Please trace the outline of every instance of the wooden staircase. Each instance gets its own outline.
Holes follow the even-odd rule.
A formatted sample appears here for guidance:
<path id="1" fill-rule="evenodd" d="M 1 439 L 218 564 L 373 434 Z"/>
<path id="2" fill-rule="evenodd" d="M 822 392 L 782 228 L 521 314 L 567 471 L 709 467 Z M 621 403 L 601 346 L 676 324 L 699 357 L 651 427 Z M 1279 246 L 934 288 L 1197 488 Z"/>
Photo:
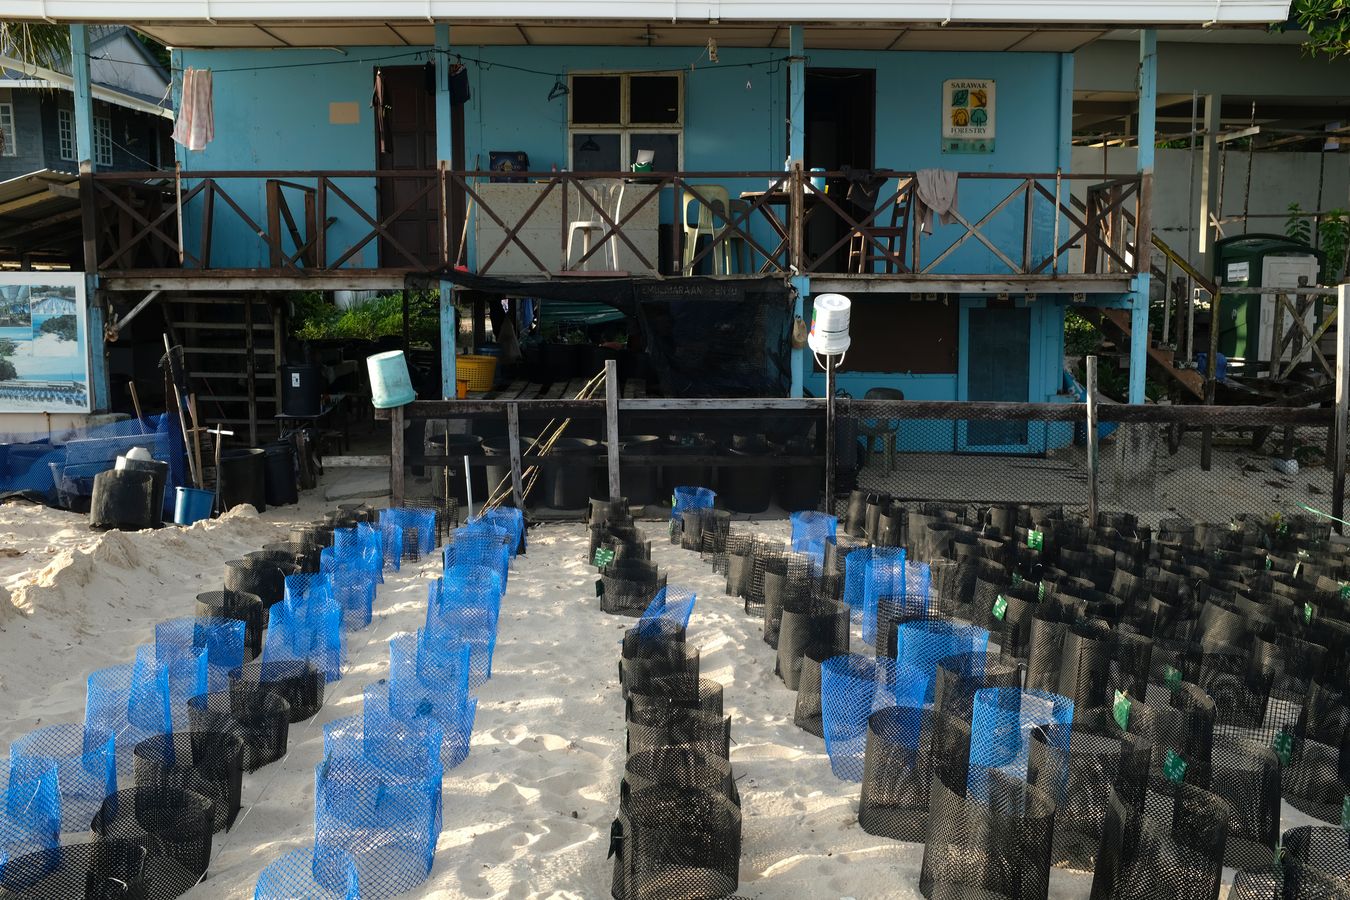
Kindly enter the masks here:
<path id="1" fill-rule="evenodd" d="M 1155 369 L 1168 377 L 1197 399 L 1203 401 L 1205 397 L 1204 391 L 1205 379 L 1197 370 L 1178 368 L 1175 364 L 1175 352 L 1167 347 L 1154 346 L 1151 339 L 1148 344 L 1148 357 Z M 1108 321 L 1128 339 L 1131 335 L 1131 312 L 1120 309 L 1101 309 L 1103 320 Z"/>

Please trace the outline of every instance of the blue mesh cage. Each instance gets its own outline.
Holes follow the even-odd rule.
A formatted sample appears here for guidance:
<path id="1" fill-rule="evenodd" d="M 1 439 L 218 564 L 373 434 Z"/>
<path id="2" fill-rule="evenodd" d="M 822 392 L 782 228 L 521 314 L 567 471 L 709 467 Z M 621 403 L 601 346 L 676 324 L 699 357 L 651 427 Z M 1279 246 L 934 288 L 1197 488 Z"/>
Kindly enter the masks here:
<path id="1" fill-rule="evenodd" d="M 423 766 L 420 772 L 397 772 L 376 763 L 361 753 L 328 754 L 316 768 L 315 797 L 315 848 L 346 850 L 355 861 L 362 900 L 390 897 L 419 886 L 430 873 L 441 822 L 441 767 L 438 759 Z"/>
<path id="2" fill-rule="evenodd" d="M 315 573 L 298 573 L 284 577 L 284 600 L 294 604 L 322 603 L 332 596 L 331 575 L 322 571 Z"/>
<path id="3" fill-rule="evenodd" d="M 146 448 L 155 460 L 168 463 L 163 514 L 168 520 L 172 519 L 176 487 L 186 484 L 186 466 L 178 420 L 168 413 L 139 420 L 131 419 L 90 428 L 81 428 L 55 441 L 49 432 L 12 438 L 0 460 L 0 491 L 29 491 L 42 495 L 49 503 L 78 511 L 87 511 L 95 474 L 114 468 L 115 458 L 134 447 Z"/>
<path id="4" fill-rule="evenodd" d="M 832 771 L 840 780 L 862 781 L 868 716 L 877 710 L 894 705 L 922 705 L 922 685 L 913 671 L 897 666 L 894 660 L 885 657 L 874 658 L 857 654 L 844 654 L 827 659 L 821 666 L 821 694 L 823 731 Z"/>
<path id="5" fill-rule="evenodd" d="M 836 536 L 837 522 L 836 516 L 816 511 L 800 511 L 791 513 L 792 545 L 793 551 L 808 554 L 818 567 L 823 565 L 826 542 Z"/>
<path id="6" fill-rule="evenodd" d="M 21 784 L 38 780 L 54 769 L 59 797 L 60 828 L 64 832 L 87 832 L 105 799 L 117 791 L 116 746 L 112 732 L 71 723 L 62 723 L 39 728 L 16 739 L 10 746 L 9 782 Z"/>
<path id="7" fill-rule="evenodd" d="M 443 568 L 448 572 L 451 568 L 474 567 L 488 567 L 499 575 L 504 592 L 508 581 L 510 562 L 510 552 L 506 544 L 508 536 L 504 529 L 491 525 L 478 525 L 458 528 L 452 532 L 443 551 Z"/>
<path id="8" fill-rule="evenodd" d="M 398 508 L 390 508 L 380 511 L 380 525 L 382 529 L 389 527 L 401 528 L 406 536 L 415 528 L 417 535 L 416 551 L 419 558 L 428 556 L 434 553 L 436 546 L 436 509 L 402 507 Z M 400 544 L 401 551 L 407 544 Z"/>
<path id="9" fill-rule="evenodd" d="M 440 761 L 443 737 L 443 730 L 439 722 L 427 716 L 404 720 L 394 717 L 385 703 L 364 707 L 360 714 L 334 720 L 324 726 L 324 758 L 336 756 L 363 756 L 378 768 L 411 780 L 434 779 L 439 785 L 442 769 Z"/>
<path id="10" fill-rule="evenodd" d="M 57 768 L 53 763 L 43 766 L 30 763 L 23 766 L 29 771 L 19 771 L 11 778 L 9 760 L 0 759 L 0 867 L 10 859 L 58 846 L 61 830 L 61 809 Z"/>
<path id="11" fill-rule="evenodd" d="M 328 576 L 329 589 L 334 600 L 343 612 L 343 621 L 346 628 L 357 630 L 364 628 L 372 621 L 374 600 L 380 575 L 380 557 L 362 557 L 353 544 L 350 552 L 342 553 L 336 546 L 322 549 L 320 556 L 320 572 Z"/>
<path id="12" fill-rule="evenodd" d="M 499 507 L 481 513 L 476 521 L 504 529 L 509 534 L 510 554 L 512 559 L 525 550 L 525 521 L 523 511 L 511 507 Z"/>
<path id="13" fill-rule="evenodd" d="M 892 562 L 905 559 L 905 548 L 887 548 L 869 547 L 856 550 L 845 557 L 844 600 L 849 606 L 854 619 L 859 619 L 863 612 L 868 570 L 874 558 Z"/>
<path id="14" fill-rule="evenodd" d="M 920 596 L 911 598 L 908 594 L 909 583 L 906 550 L 902 548 L 874 548 L 872 554 L 862 560 L 863 570 L 861 582 L 862 592 L 862 637 L 865 643 L 876 646 L 878 638 L 878 614 L 882 605 L 927 609 L 927 591 Z M 846 559 L 846 569 L 851 566 L 856 553 Z M 846 592 L 848 587 L 846 574 Z"/>
<path id="15" fill-rule="evenodd" d="M 975 799 L 988 803 L 990 792 L 990 770 L 997 770 L 1008 776 L 1026 780 L 1031 732 L 1038 726 L 1057 724 L 1065 727 L 1052 730 L 1054 737 L 1062 742 L 1061 750 L 1068 752 L 1074 704 L 1069 698 L 1050 692 L 1009 688 L 986 688 L 976 692 L 973 706 L 968 794 Z"/>
<path id="16" fill-rule="evenodd" d="M 483 685 L 491 676 L 492 659 L 495 646 L 500 605 L 500 594 L 495 591 L 494 573 L 480 569 L 469 573 L 452 571 L 444 577 L 433 580 L 428 586 L 428 599 L 425 629 L 429 640 L 443 646 L 451 646 L 462 643 L 470 647 L 471 659 L 470 685 L 475 690 Z"/>
<path id="17" fill-rule="evenodd" d="M 431 660 L 429 664 L 421 665 L 414 635 L 402 635 L 391 639 L 391 679 L 366 685 L 364 700 L 368 716 L 372 710 L 387 710 L 389 715 L 402 721 L 411 721 L 421 717 L 428 717 L 438 722 L 442 730 L 441 761 L 444 768 L 452 768 L 467 759 L 478 700 L 470 694 L 468 680 L 468 647 L 460 644 L 458 657 Z M 406 639 L 407 645 L 396 647 L 396 643 Z"/>
<path id="18" fill-rule="evenodd" d="M 679 486 L 674 488 L 672 502 L 672 520 L 679 522 L 684 512 L 688 510 L 703 509 L 713 509 L 716 496 L 715 492 L 708 488 L 689 486 Z"/>
<path id="19" fill-rule="evenodd" d="M 176 656 L 192 656 L 198 651 L 204 651 L 207 670 L 207 691 L 228 689 L 231 671 L 241 667 L 246 660 L 245 647 L 245 624 L 242 620 L 211 617 L 191 618 L 186 617 L 158 622 L 155 631 L 155 652 L 157 658 L 164 659 Z M 171 704 L 173 674 L 171 665 Z"/>
<path id="20" fill-rule="evenodd" d="M 362 568 L 370 570 L 376 581 L 382 583 L 385 551 L 383 533 L 377 526 L 362 522 L 350 528 L 335 528 L 333 547 L 341 558 L 348 560 L 360 559 Z"/>
<path id="21" fill-rule="evenodd" d="M 318 599 L 309 601 L 287 600 L 273 607 L 265 637 L 262 658 L 264 665 L 286 660 L 309 662 L 316 670 L 324 673 L 326 681 L 331 682 L 341 679 L 346 663 L 346 644 L 343 623 L 343 610 L 331 596 L 325 595 Z"/>
<path id="22" fill-rule="evenodd" d="M 913 669 L 924 681 L 923 702 L 932 703 L 934 698 L 934 684 L 937 664 L 945 658 L 962 654 L 986 653 L 989 637 L 989 632 L 980 627 L 946 620 L 916 620 L 899 624 L 896 630 L 895 658 L 899 664 Z"/>
<path id="23" fill-rule="evenodd" d="M 136 676 L 135 683 L 146 683 L 146 676 L 158 667 L 166 669 L 168 681 L 168 699 L 171 725 L 176 728 L 184 728 L 187 721 L 187 703 L 190 698 L 206 693 L 208 689 L 208 649 L 204 646 L 180 645 L 170 641 L 162 647 L 157 643 L 137 646 L 135 667 L 142 673 Z M 119 737 L 119 755 L 123 750 Z"/>
<path id="24" fill-rule="evenodd" d="M 112 734 L 118 760 L 130 766 L 132 750 L 138 742 L 148 737 L 172 731 L 169 667 L 158 663 L 151 647 L 138 648 L 136 662 L 118 665 L 95 671 L 88 676 L 84 727 L 95 732 Z"/>
<path id="25" fill-rule="evenodd" d="M 253 900 L 361 900 L 355 860 L 346 850 L 330 847 L 308 847 L 293 850 L 273 861 L 261 872 L 255 888 Z"/>
<path id="26" fill-rule="evenodd" d="M 665 586 L 660 589 L 640 618 L 636 629 L 643 638 L 654 637 L 668 629 L 683 629 L 687 627 L 696 601 L 696 592 L 682 588 Z"/>
<path id="27" fill-rule="evenodd" d="M 389 523 L 380 525 L 381 533 L 382 552 L 385 568 L 396 572 L 400 571 L 403 554 L 404 540 L 403 531 L 401 527 Z"/>

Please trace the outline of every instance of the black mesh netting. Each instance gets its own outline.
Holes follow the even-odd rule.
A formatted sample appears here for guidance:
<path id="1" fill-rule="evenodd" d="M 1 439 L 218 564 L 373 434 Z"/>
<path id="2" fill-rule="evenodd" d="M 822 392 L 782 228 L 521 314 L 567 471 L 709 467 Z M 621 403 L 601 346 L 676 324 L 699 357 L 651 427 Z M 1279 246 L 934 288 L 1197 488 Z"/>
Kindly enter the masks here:
<path id="1" fill-rule="evenodd" d="M 723 793 L 671 784 L 659 784 L 623 793 L 619 813 L 611 829 L 610 853 L 614 858 L 612 894 L 617 900 L 709 900 L 726 897 L 737 889 L 741 843 L 741 815 L 739 807 Z"/>
<path id="2" fill-rule="evenodd" d="M 224 590 L 254 594 L 269 608 L 284 599 L 285 576 L 297 573 L 297 566 L 265 557 L 250 556 L 245 558 L 226 562 L 224 570 Z"/>
<path id="3" fill-rule="evenodd" d="M 205 875 L 209 863 L 214 825 L 214 805 L 212 800 L 190 791 L 139 786 L 119 791 L 106 799 L 102 808 L 91 824 L 91 830 L 103 840 L 120 840 L 139 844 L 153 857 L 165 858 L 180 867 L 195 882 Z"/>
<path id="4" fill-rule="evenodd" d="M 685 707 L 672 706 L 664 708 L 648 707 L 629 711 L 627 719 L 627 752 L 631 754 L 666 746 L 685 746 L 703 753 L 728 759 L 730 747 L 730 718 L 716 713 Z"/>
<path id="5" fill-rule="evenodd" d="M 276 659 L 249 663 L 231 673 L 231 680 L 245 686 L 245 690 L 269 692 L 278 696 L 287 703 L 290 723 L 307 720 L 316 714 L 323 706 L 326 681 L 325 673 L 308 661 L 289 659 Z"/>
<path id="6" fill-rule="evenodd" d="M 261 686 L 235 680 L 229 690 L 199 695 L 189 699 L 188 706 L 190 727 L 194 731 L 227 733 L 238 737 L 244 745 L 244 769 L 250 772 L 281 758 L 286 752 L 289 729 L 289 709 L 285 700 Z"/>
<path id="7" fill-rule="evenodd" d="M 1265 735 L 1264 730 L 1272 673 L 1257 668 L 1250 653 L 1236 647 L 1226 646 L 1221 649 L 1207 649 L 1202 658 L 1198 684 L 1214 701 L 1216 709 L 1216 724 L 1242 729 L 1263 742 L 1273 740 L 1273 734 Z"/>
<path id="8" fill-rule="evenodd" d="M 1295 864 L 1307 870 L 1314 871 L 1341 883 L 1343 887 L 1350 888 L 1350 835 L 1344 827 L 1322 826 L 1300 826 L 1284 831 L 1281 842 L 1281 860 L 1284 865 Z"/>
<path id="9" fill-rule="evenodd" d="M 716 755 L 709 755 L 687 746 L 665 746 L 639 752 L 628 756 L 620 789 L 622 795 L 657 785 L 671 785 L 724 795 L 735 805 L 741 805 L 730 762 Z"/>
<path id="10" fill-rule="evenodd" d="M 711 680 L 684 673 L 648 678 L 644 683 L 629 688 L 627 699 L 627 718 L 648 713 L 655 714 L 675 708 L 693 709 L 721 717 L 723 713 L 723 685 Z"/>
<path id="11" fill-rule="evenodd" d="M 734 532 L 728 537 L 725 569 L 726 581 L 725 591 L 728 596 L 742 598 L 748 602 L 753 586 L 753 577 L 755 540 L 752 536 Z"/>
<path id="12" fill-rule="evenodd" d="M 661 573 L 655 563 L 635 558 L 626 558 L 621 560 L 617 559 L 600 568 L 600 578 L 597 584 L 601 610 L 607 613 L 636 617 L 640 616 L 655 597 L 667 584 L 667 577 Z"/>
<path id="13" fill-rule="evenodd" d="M 1229 814 L 1226 802 L 1210 792 L 1188 785 L 1178 785 L 1170 794 L 1148 792 L 1143 813 L 1114 797 L 1107 810 L 1102 850 L 1096 866 L 1090 900 L 1215 900 L 1221 880 Z"/>
<path id="14" fill-rule="evenodd" d="M 134 749 L 134 777 L 137 788 L 165 792 L 191 791 L 212 803 L 213 831 L 228 830 L 233 824 L 241 806 L 244 747 L 241 740 L 233 735 L 211 732 L 180 732 L 170 735 L 158 735 L 139 742 Z"/>
<path id="15" fill-rule="evenodd" d="M 977 799 L 967 796 L 967 775 L 964 760 L 954 759 L 937 767 L 929 800 L 930 825 L 924 848 L 919 889 L 930 900 L 953 898 L 1005 898 L 1009 900 L 1046 900 L 1054 825 L 1054 802 L 1038 788 L 994 769 L 989 772 L 987 797 Z"/>
<path id="16" fill-rule="evenodd" d="M 608 561 L 617 561 L 630 559 L 651 560 L 651 545 L 641 530 L 632 525 L 618 525 L 612 523 L 590 526 L 590 540 L 585 562 L 592 565 L 605 565 Z"/>
<path id="17" fill-rule="evenodd" d="M 1282 775 L 1284 799 L 1301 812 L 1323 821 L 1341 823 L 1343 798 L 1350 793 L 1350 710 L 1341 691 L 1315 682 L 1306 696 L 1300 721 L 1295 727 L 1291 758 Z"/>
<path id="18" fill-rule="evenodd" d="M 1110 709 L 1097 708 L 1079 712 L 1072 725 L 1056 723 L 1035 727 L 1031 734 L 1027 780 L 1050 796 L 1056 804 L 1053 864 L 1091 871 L 1096 863 L 1113 789 L 1117 798 L 1135 811 L 1142 811 L 1149 780 L 1150 748 L 1141 738 L 1120 729 Z"/>
<path id="19" fill-rule="evenodd" d="M 201 873 L 190 871 L 173 858 L 150 852 L 140 843 L 123 840 L 100 840 L 91 842 L 71 844 L 15 858 L 0 867 L 0 900 L 152 900 L 171 900 L 184 894 L 198 882 Z"/>
<path id="20" fill-rule="evenodd" d="M 700 557 L 702 561 L 711 565 L 714 571 L 720 574 L 725 574 L 727 546 L 731 523 L 730 513 L 722 510 L 713 510 L 701 523 Z"/>
<path id="21" fill-rule="evenodd" d="M 937 759 L 969 756 L 969 728 L 950 714 L 929 708 L 894 706 L 879 710 L 869 716 L 858 823 L 870 834 L 903 841 L 923 842 L 928 832 L 929 796 Z"/>
<path id="22" fill-rule="evenodd" d="M 942 659 L 937 664 L 934 683 L 934 707 L 956 716 L 969 724 L 972 720 L 975 693 L 986 688 L 1021 688 L 1021 673 L 1017 666 L 994 653 L 982 653 L 960 654 Z"/>
<path id="23" fill-rule="evenodd" d="M 681 675 L 697 678 L 699 673 L 699 650 L 684 640 L 684 626 L 663 619 L 655 626 L 629 629 L 624 635 L 619 670 L 619 676 L 625 700 L 631 692 L 651 693 L 653 683 L 662 678 Z"/>
<path id="24" fill-rule="evenodd" d="M 1344 900 L 1347 893 L 1347 886 L 1317 872 L 1305 869 L 1295 864 L 1288 864 L 1278 867 L 1237 872 L 1227 900 Z"/>
<path id="25" fill-rule="evenodd" d="M 830 656 L 848 652 L 850 615 L 847 605 L 836 600 L 820 596 L 818 590 L 821 586 L 818 582 L 814 589 L 803 597 L 795 594 L 785 596 L 779 622 L 776 665 L 776 671 L 788 689 L 799 690 L 805 658 L 812 647 L 816 649 L 816 691 L 818 704 L 819 682 L 819 663 Z"/>
<path id="26" fill-rule="evenodd" d="M 803 552 L 786 552 L 770 556 L 767 560 L 763 580 L 764 613 L 763 634 L 765 642 L 777 649 L 781 620 L 785 605 L 800 608 L 811 596 L 814 565 L 811 557 Z"/>
<path id="27" fill-rule="evenodd" d="M 245 623 L 245 649 L 248 659 L 254 659 L 261 655 L 263 635 L 268 622 L 268 608 L 257 595 L 231 590 L 222 590 L 199 593 L 196 598 L 196 613 L 197 617 L 234 619 Z"/>
<path id="28" fill-rule="evenodd" d="M 1236 868 L 1260 868 L 1273 863 L 1275 848 L 1280 836 L 1281 795 L 1281 769 L 1279 756 L 1271 747 L 1231 735 L 1217 735 L 1211 750 L 1211 789 L 1229 806 L 1228 834 L 1225 853 L 1226 865 Z"/>
<path id="29" fill-rule="evenodd" d="M 1188 785 L 1208 786 L 1210 753 L 1215 727 L 1215 703 L 1197 685 L 1177 681 L 1174 686 L 1150 685 L 1149 695 L 1144 703 L 1135 702 L 1131 708 L 1126 729 L 1146 740 L 1152 746 L 1151 781 L 1155 787 L 1170 786 L 1172 781 L 1183 781 Z M 1165 773 L 1170 768 L 1176 775 L 1170 779 Z"/>

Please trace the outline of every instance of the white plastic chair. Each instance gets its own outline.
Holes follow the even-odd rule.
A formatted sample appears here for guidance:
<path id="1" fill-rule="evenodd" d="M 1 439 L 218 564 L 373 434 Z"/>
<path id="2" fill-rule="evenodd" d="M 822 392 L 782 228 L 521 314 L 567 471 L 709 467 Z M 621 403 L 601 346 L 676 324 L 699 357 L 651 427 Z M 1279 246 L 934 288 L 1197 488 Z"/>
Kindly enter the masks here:
<path id="1" fill-rule="evenodd" d="M 621 179 L 588 179 L 584 187 L 593 200 L 584 198 L 580 191 L 576 191 L 576 217 L 569 222 L 565 261 L 568 269 L 572 269 L 574 245 L 577 235 L 581 236 L 579 258 L 584 256 L 591 250 L 593 235 L 603 235 L 611 228 L 597 213 L 596 204 L 606 205 L 612 220 L 618 221 L 622 207 L 625 182 Z M 618 270 L 620 238 L 615 233 L 608 238 L 607 252 L 611 270 Z M 590 272 L 593 262 L 603 254 L 598 252 L 581 264 L 581 270 Z M 581 218 L 589 214 L 591 218 Z"/>

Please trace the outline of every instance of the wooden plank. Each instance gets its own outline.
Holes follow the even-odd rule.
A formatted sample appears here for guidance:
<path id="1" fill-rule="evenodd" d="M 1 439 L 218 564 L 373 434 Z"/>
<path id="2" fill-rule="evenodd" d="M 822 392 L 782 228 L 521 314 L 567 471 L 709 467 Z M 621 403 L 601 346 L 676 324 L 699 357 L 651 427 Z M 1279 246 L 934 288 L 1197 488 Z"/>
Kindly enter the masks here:
<path id="1" fill-rule="evenodd" d="M 512 404 L 507 407 L 508 440 L 511 465 L 512 495 L 516 509 L 525 509 L 521 461 L 519 412 L 517 404 Z M 496 487 L 491 485 L 487 488 L 491 491 Z"/>
<path id="2" fill-rule="evenodd" d="M 1176 382 L 1195 398 L 1205 400 L 1204 379 L 1197 371 L 1190 369 L 1179 369 L 1174 364 L 1175 356 L 1171 350 L 1153 346 L 1150 342 L 1147 350 L 1148 356 L 1158 370 Z M 1126 336 L 1130 336 L 1132 331 L 1130 314 L 1125 310 L 1109 308 L 1101 308 L 1101 314 Z"/>
<path id="3" fill-rule="evenodd" d="M 322 457 L 322 465 L 327 468 L 389 468 L 391 464 L 391 457 L 387 455 L 334 455 Z"/>
<path id="4" fill-rule="evenodd" d="M 621 496 L 620 479 L 619 434 L 619 411 L 620 393 L 616 359 L 605 360 L 605 387 L 607 452 L 609 499 L 616 499 Z"/>

